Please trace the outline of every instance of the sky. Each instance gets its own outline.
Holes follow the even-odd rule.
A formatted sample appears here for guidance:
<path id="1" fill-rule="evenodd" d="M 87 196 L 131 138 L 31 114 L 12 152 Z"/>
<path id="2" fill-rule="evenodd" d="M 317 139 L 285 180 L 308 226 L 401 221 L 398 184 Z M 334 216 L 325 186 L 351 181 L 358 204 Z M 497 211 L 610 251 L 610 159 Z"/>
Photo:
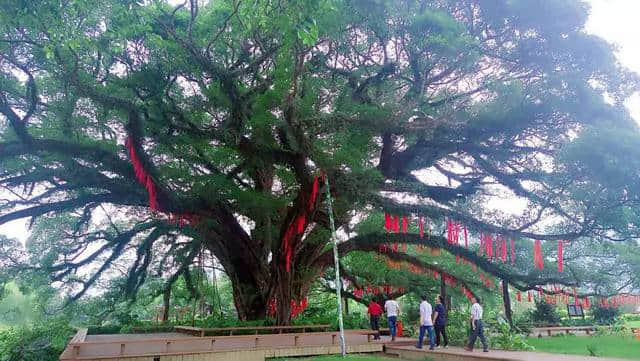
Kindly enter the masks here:
<path id="1" fill-rule="evenodd" d="M 601 37 L 617 46 L 617 57 L 622 64 L 640 74 L 640 43 L 637 38 L 640 33 L 640 22 L 637 17 L 640 12 L 640 0 L 588 0 L 592 8 L 591 14 L 586 25 L 586 31 Z M 28 235 L 27 226 L 27 220 L 18 220 L 0 226 L 0 233 L 18 239 L 24 243 Z M 626 103 L 627 107 L 634 118 L 640 125 L 640 93 L 635 93 Z"/>

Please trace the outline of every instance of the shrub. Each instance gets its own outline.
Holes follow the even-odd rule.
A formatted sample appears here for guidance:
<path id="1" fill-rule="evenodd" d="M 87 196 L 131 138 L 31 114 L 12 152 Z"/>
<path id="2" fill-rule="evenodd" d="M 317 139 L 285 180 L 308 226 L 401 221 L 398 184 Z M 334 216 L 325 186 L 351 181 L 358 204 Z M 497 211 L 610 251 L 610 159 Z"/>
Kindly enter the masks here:
<path id="1" fill-rule="evenodd" d="M 465 345 L 468 341 L 469 336 L 470 332 L 470 323 L 469 316 L 468 312 L 464 312 L 455 310 L 448 311 L 447 320 L 447 333 L 449 340 L 449 344 L 454 345 Z"/>
<path id="2" fill-rule="evenodd" d="M 491 347 L 493 348 L 507 350 L 532 350 L 534 349 L 531 345 L 527 344 L 523 335 L 517 333 L 510 329 L 509 325 L 504 323 L 497 323 L 497 332 L 490 338 Z"/>
<path id="3" fill-rule="evenodd" d="M 626 321 L 640 321 L 640 314 L 626 314 L 621 317 Z"/>
<path id="4" fill-rule="evenodd" d="M 534 323 L 546 325 L 556 325 L 560 322 L 560 318 L 558 314 L 555 309 L 555 307 L 547 303 L 543 300 L 539 301 L 536 301 L 536 308 L 530 311 L 530 318 Z"/>
<path id="5" fill-rule="evenodd" d="M 601 325 L 612 325 L 617 322 L 620 315 L 620 310 L 615 307 L 603 307 L 597 303 L 596 305 L 592 305 L 591 311 L 594 319 L 594 323 Z"/>
<path id="6" fill-rule="evenodd" d="M 49 320 L 43 325 L 26 327 L 26 326 L 10 328 L 0 332 L 0 361 L 57 361 L 60 354 L 64 349 L 69 337 L 75 332 L 68 324 L 68 320 L 60 318 Z"/>

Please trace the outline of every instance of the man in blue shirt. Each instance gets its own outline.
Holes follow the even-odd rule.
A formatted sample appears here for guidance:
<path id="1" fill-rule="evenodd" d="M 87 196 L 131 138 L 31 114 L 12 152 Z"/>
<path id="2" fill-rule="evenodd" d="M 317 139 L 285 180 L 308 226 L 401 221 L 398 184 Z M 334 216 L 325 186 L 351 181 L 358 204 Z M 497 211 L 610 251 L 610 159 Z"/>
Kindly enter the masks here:
<path id="1" fill-rule="evenodd" d="M 441 344 L 441 334 L 444 341 L 444 347 L 447 348 L 448 346 L 448 340 L 446 332 L 446 321 L 447 323 L 446 314 L 446 308 L 443 297 L 439 294 L 436 299 L 436 304 L 434 312 L 434 318 L 435 320 L 434 325 L 436 337 L 436 346 L 439 348 Z"/>

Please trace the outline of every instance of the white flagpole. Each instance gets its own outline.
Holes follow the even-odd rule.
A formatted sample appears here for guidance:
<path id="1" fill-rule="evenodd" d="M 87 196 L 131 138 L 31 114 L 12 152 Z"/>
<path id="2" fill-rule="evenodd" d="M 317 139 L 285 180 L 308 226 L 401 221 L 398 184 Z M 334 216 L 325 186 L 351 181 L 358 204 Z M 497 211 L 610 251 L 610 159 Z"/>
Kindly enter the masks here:
<path id="1" fill-rule="evenodd" d="M 330 192 L 330 188 L 328 176 L 325 176 L 325 181 L 327 201 L 327 206 L 329 218 L 334 258 L 335 276 L 335 285 L 337 301 L 337 308 L 340 337 L 340 341 L 341 353 L 343 357 L 346 355 L 346 347 L 343 322 L 343 320 L 341 290 L 342 286 L 339 269 L 339 257 L 337 245 L 337 240 L 332 207 L 332 201 Z"/>

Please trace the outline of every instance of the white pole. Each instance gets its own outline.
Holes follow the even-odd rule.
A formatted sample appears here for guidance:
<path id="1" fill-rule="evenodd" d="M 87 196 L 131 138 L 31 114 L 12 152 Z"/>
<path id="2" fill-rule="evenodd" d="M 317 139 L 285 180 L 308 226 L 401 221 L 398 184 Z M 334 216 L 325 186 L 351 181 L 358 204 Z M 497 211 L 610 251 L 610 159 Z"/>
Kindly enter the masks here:
<path id="1" fill-rule="evenodd" d="M 340 341 L 341 353 L 343 357 L 346 355 L 346 347 L 343 322 L 342 304 L 341 293 L 342 284 L 339 271 L 339 257 L 337 245 L 337 240 L 333 216 L 332 203 L 330 192 L 330 188 L 328 176 L 326 176 L 325 179 L 327 202 L 327 206 L 329 218 L 334 258 L 335 276 L 335 285 L 337 301 L 337 308 L 340 337 Z"/>

